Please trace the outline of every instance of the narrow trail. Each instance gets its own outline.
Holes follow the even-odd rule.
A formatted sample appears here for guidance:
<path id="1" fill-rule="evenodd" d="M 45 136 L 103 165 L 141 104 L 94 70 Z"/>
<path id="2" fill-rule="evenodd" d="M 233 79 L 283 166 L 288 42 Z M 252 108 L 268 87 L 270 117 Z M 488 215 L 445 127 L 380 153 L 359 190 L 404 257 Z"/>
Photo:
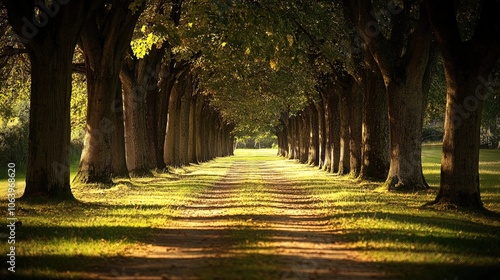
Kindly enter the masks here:
<path id="1" fill-rule="evenodd" d="M 121 262 L 114 263 L 109 274 L 100 275 L 100 279 L 350 279 L 388 279 L 389 276 L 380 271 L 375 265 L 360 261 L 354 253 L 337 242 L 329 224 L 329 218 L 319 202 L 315 200 L 305 187 L 286 179 L 286 174 L 264 161 L 235 161 L 226 176 L 216 184 L 197 197 L 192 204 L 184 206 L 178 217 L 156 236 L 152 244 L 132 258 L 128 257 Z"/>

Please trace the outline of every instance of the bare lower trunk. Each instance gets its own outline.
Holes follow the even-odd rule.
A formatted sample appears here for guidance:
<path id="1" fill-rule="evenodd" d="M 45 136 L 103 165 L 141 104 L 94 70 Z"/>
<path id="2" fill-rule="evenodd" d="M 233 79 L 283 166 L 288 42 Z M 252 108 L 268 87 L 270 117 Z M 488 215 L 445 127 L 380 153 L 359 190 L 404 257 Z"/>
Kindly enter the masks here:
<path id="1" fill-rule="evenodd" d="M 113 5 L 109 7 L 102 6 L 89 18 L 82 32 L 81 45 L 84 51 L 86 70 L 88 94 L 87 121 L 87 129 L 78 173 L 73 182 L 82 183 L 94 183 L 108 186 L 114 184 L 111 177 L 112 171 L 112 142 L 113 132 L 115 128 L 113 120 L 114 116 L 112 110 L 115 103 L 115 95 L 119 81 L 119 73 L 125 56 L 125 52 L 130 41 L 138 18 L 141 12 L 132 13 L 124 2 L 124 5 Z"/>
<path id="2" fill-rule="evenodd" d="M 318 121 L 318 133 L 319 149 L 318 153 L 319 157 L 318 162 L 319 168 L 322 169 L 324 165 L 326 154 L 326 140 L 325 115 L 323 101 L 321 101 L 316 103 L 316 107 L 318 114 L 317 113 Z"/>
<path id="3" fill-rule="evenodd" d="M 333 113 L 331 101 L 332 98 L 330 97 L 328 92 L 324 92 L 327 90 L 322 90 L 321 92 L 323 103 L 324 120 L 325 150 L 325 154 L 323 170 L 328 171 L 326 172 L 331 172 L 332 168 L 332 150 L 333 152 L 332 145 L 332 131 L 333 133 L 332 121 Z"/>
<path id="4" fill-rule="evenodd" d="M 189 164 L 189 159 L 188 155 L 189 151 L 189 123 L 191 104 L 192 86 L 193 88 L 192 79 L 192 75 L 187 75 L 180 83 L 182 86 L 182 95 L 180 99 L 179 117 L 178 144 L 178 152 L 177 163 L 180 167 Z"/>
<path id="5" fill-rule="evenodd" d="M 308 108 L 309 114 L 309 147 L 308 164 L 314 166 L 318 165 L 319 151 L 319 132 L 318 113 L 314 104 L 310 103 Z"/>
<path id="6" fill-rule="evenodd" d="M 473 209 L 483 209 L 483 204 L 480 197 L 479 180 L 479 152 L 480 134 L 481 112 L 485 97 L 484 89 L 479 88 L 476 82 L 467 81 L 465 78 L 461 81 L 455 81 L 456 87 L 448 86 L 445 125 L 445 132 L 443 142 L 443 150 L 441 164 L 441 178 L 439 192 L 434 203 L 440 204 L 449 207 L 454 207 Z"/>
<path id="7" fill-rule="evenodd" d="M 109 92 L 116 92 L 117 82 L 118 77 L 116 72 L 116 79 L 109 79 L 109 75 L 102 75 L 99 82 L 93 79 L 88 79 L 88 99 L 87 130 L 84 142 L 85 144 L 82 153 L 79 170 L 73 182 L 86 184 L 91 183 L 106 185 L 113 185 L 112 176 L 112 138 L 115 127 L 113 121 L 114 117 L 111 108 L 116 104 L 114 94 L 109 94 Z"/>
<path id="8" fill-rule="evenodd" d="M 348 174 L 350 170 L 350 161 L 349 138 L 349 104 L 347 95 L 352 93 L 347 90 L 340 98 L 340 142 L 339 167 L 337 174 L 342 175 Z"/>
<path id="9" fill-rule="evenodd" d="M 90 0 L 86 1 L 46 1 L 47 8 L 52 11 L 59 11 L 49 17 L 46 12 L 39 9 L 39 1 L 2 1 L 2 8 L 7 11 L 10 24 L 28 53 L 31 64 L 31 80 L 28 161 L 26 177 L 26 183 L 23 198 L 46 198 L 56 200 L 64 199 L 73 200 L 70 185 L 70 104 L 72 87 L 71 78 L 71 67 L 74 50 L 82 28 L 87 18 L 97 7 L 100 1 Z M 37 12 L 40 17 L 34 16 Z"/>
<path id="10" fill-rule="evenodd" d="M 178 107 L 179 99 L 179 93 L 177 87 L 174 87 L 170 95 L 168 115 L 166 133 L 165 139 L 164 156 L 164 161 L 167 166 L 176 166 L 176 157 L 177 149 L 176 145 L 177 143 L 176 139 L 178 131 L 179 115 L 179 105 Z"/>
<path id="11" fill-rule="evenodd" d="M 201 162 L 205 161 L 203 154 L 203 150 L 204 148 L 203 144 L 203 140 L 202 140 L 204 136 L 203 133 L 204 120 L 203 115 L 203 108 L 205 104 L 205 100 L 203 96 L 202 95 L 198 95 L 196 103 L 195 122 L 195 140 L 196 150 L 195 154 L 196 158 L 196 162 Z"/>
<path id="12" fill-rule="evenodd" d="M 125 140 L 124 117 L 123 112 L 122 91 L 121 82 L 116 91 L 116 97 L 115 102 L 113 107 L 114 119 L 115 128 L 113 132 L 112 159 L 112 178 L 129 178 L 128 168 L 126 163 Z"/>
<path id="13" fill-rule="evenodd" d="M 386 180 L 389 168 L 390 143 L 389 130 L 387 96 L 385 92 L 385 86 L 382 77 L 378 69 L 375 65 L 367 71 L 364 93 L 363 108 L 363 155 L 361 172 L 359 177 L 363 179 L 376 180 Z"/>
<path id="14" fill-rule="evenodd" d="M 73 199 L 70 187 L 70 125 L 71 63 L 73 50 L 68 46 L 64 52 L 43 48 L 30 52 L 31 72 L 30 116 L 29 131 L 28 165 L 26 177 L 26 186 L 23 198 L 46 197 L 57 199 Z"/>
<path id="15" fill-rule="evenodd" d="M 423 177 L 422 172 L 421 149 L 422 114 L 423 114 L 422 97 L 422 90 L 421 86 L 415 85 L 388 85 L 389 105 L 390 126 L 391 144 L 391 152 L 390 167 L 385 185 L 389 190 L 404 191 L 411 191 L 426 190 L 428 186 Z"/>
<path id="16" fill-rule="evenodd" d="M 300 130 L 300 137 L 299 160 L 300 163 L 307 163 L 308 157 L 309 146 L 310 138 L 310 128 L 309 114 L 307 110 L 304 110 L 301 112 L 299 124 Z"/>
<path id="17" fill-rule="evenodd" d="M 152 176 L 148 160 L 148 153 L 146 141 L 146 136 L 149 132 L 146 131 L 146 121 L 145 117 L 146 113 L 146 105 L 145 101 L 147 90 L 147 85 L 144 84 L 144 79 L 143 75 L 127 75 L 124 69 L 120 75 L 122 81 L 123 87 L 125 130 L 125 139 L 128 169 L 132 177 L 141 177 Z"/>
<path id="18" fill-rule="evenodd" d="M 341 155 L 340 157 L 341 151 L 341 124 L 340 103 L 340 99 L 337 94 L 332 94 L 332 107 L 331 130 L 331 173 L 339 173 L 339 166 Z"/>
<path id="19" fill-rule="evenodd" d="M 358 177 L 360 173 L 361 168 L 362 146 L 362 93 L 360 87 L 353 83 L 352 92 L 349 98 L 349 105 L 350 109 L 349 116 L 349 138 L 350 160 L 350 176 L 354 177 Z"/>
<path id="20" fill-rule="evenodd" d="M 196 122 L 197 122 L 196 118 L 196 114 L 198 99 L 198 94 L 194 94 L 191 96 L 190 105 L 189 122 L 188 127 L 189 125 L 188 146 L 188 161 L 191 163 L 198 163 L 198 161 L 196 157 Z"/>

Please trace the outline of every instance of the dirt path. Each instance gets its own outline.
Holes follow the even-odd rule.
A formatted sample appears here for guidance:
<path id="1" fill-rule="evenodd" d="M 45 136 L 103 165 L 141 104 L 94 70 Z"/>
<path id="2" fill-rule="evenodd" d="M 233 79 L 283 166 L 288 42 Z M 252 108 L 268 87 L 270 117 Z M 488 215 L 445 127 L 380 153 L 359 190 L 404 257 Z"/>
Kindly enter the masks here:
<path id="1" fill-rule="evenodd" d="M 126 258 L 114 263 L 108 274 L 100 275 L 99 279 L 352 279 L 387 279 L 388 277 L 372 264 L 360 261 L 355 254 L 338 243 L 329 225 L 329 220 L 319 202 L 315 201 L 305 188 L 286 179 L 286 175 L 264 161 L 236 161 L 222 180 L 180 211 L 179 217 L 159 234 L 150 245 L 132 258 Z"/>

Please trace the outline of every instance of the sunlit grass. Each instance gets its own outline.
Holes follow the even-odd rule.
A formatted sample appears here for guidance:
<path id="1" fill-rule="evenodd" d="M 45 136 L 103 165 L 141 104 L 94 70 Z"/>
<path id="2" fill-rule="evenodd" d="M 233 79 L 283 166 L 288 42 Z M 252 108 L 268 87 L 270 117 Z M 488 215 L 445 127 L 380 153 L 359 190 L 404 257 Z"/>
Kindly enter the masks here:
<path id="1" fill-rule="evenodd" d="M 237 150 L 234 157 L 218 159 L 207 163 L 173 170 L 168 174 L 156 174 L 156 177 L 119 181 L 113 188 L 103 189 L 85 186 L 75 186 L 73 192 L 78 202 L 43 204 L 18 202 L 17 214 L 23 223 L 16 236 L 16 246 L 19 259 L 17 277 L 33 275 L 43 279 L 77 277 L 79 272 L 94 270 L 109 257 L 126 256 L 144 249 L 158 231 L 167 227 L 173 218 L 179 216 L 184 206 L 225 176 L 235 162 L 256 163 L 262 161 L 285 178 L 303 187 L 313 195 L 330 219 L 331 227 L 334 233 L 333 240 L 361 253 L 365 260 L 378 263 L 385 269 L 401 273 L 404 278 L 425 279 L 478 279 L 500 268 L 500 221 L 476 214 L 452 211 L 439 211 L 421 206 L 435 198 L 439 181 L 440 146 L 427 146 L 423 148 L 424 175 L 432 187 L 431 191 L 414 194 L 388 193 L 377 190 L 378 182 L 360 182 L 326 173 L 317 169 L 275 156 L 275 150 Z M 237 186 L 234 204 L 240 207 L 230 207 L 224 215 L 241 216 L 240 227 L 233 229 L 232 234 L 236 242 L 236 248 L 250 252 L 266 245 L 255 232 L 255 222 L 244 217 L 251 208 L 255 215 L 273 214 L 274 208 L 265 202 L 271 200 L 270 194 L 262 191 L 266 181 L 259 175 L 249 173 Z M 481 196 L 485 206 L 492 211 L 500 212 L 500 150 L 481 151 Z M 273 256 L 256 257 L 249 254 L 249 258 L 241 258 L 233 269 L 221 271 L 219 276 L 229 278 L 261 269 L 273 270 L 272 262 Z M 2 242 L 0 253 L 4 255 L 8 252 L 7 242 Z M 23 184 L 19 176 L 18 181 L 18 196 L 22 194 Z M 0 192 L 6 194 L 6 181 L 1 181 Z M 2 263 L 0 277 L 6 273 L 6 263 Z M 5 198 L 0 204 L 6 205 Z"/>
<path id="2" fill-rule="evenodd" d="M 476 214 L 450 211 L 438 211 L 421 206 L 435 198 L 439 182 L 440 156 L 441 148 L 437 146 L 423 147 L 424 176 L 433 188 L 429 191 L 415 194 L 405 194 L 381 192 L 377 191 L 377 184 L 359 183 L 334 176 L 320 173 L 316 170 L 302 165 L 288 166 L 288 175 L 295 181 L 310 182 L 309 188 L 329 210 L 332 224 L 336 231 L 337 237 L 344 241 L 346 245 L 355 250 L 362 252 L 366 259 L 380 263 L 389 269 L 404 274 L 404 278 L 424 279 L 477 279 L 493 275 L 500 270 L 500 221 Z M 480 174 L 483 203 L 489 209 L 500 213 L 500 150 L 481 151 Z"/>
<path id="3" fill-rule="evenodd" d="M 74 186 L 72 190 L 78 201 L 49 204 L 26 203 L 20 199 L 17 203 L 17 216 L 23 223 L 16 233 L 16 252 L 18 256 L 18 269 L 15 275 L 22 278 L 32 274 L 44 279 L 78 277 L 78 271 L 82 272 L 103 262 L 105 258 L 128 255 L 132 252 L 140 251 L 154 234 L 160 229 L 166 227 L 174 216 L 178 215 L 179 209 L 188 203 L 199 193 L 211 186 L 225 175 L 232 162 L 227 159 L 219 159 L 211 162 L 173 170 L 168 174 L 159 174 L 154 178 L 145 178 L 130 180 L 119 180 L 117 185 L 109 189 L 105 189 L 84 185 Z M 3 242 L 0 253 L 4 255 L 8 252 L 7 242 Z M 24 184 L 18 183 L 18 197 L 22 194 Z M 6 263 L 2 263 L 0 275 L 6 273 Z M 6 193 L 6 183 L 2 182 L 0 192 Z M 74 271 L 70 276 L 61 268 Z M 1 205 L 7 205 L 4 199 Z"/>

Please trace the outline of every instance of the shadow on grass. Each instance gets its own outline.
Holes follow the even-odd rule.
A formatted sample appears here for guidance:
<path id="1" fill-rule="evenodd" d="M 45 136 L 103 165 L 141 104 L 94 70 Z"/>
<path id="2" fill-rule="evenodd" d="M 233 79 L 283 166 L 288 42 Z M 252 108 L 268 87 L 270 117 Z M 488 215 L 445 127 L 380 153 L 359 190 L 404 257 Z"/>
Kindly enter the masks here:
<path id="1" fill-rule="evenodd" d="M 91 227 L 78 229 L 63 227 L 34 227 L 28 229 L 30 238 L 42 238 L 48 235 L 65 238 L 74 233 L 94 241 L 104 238 L 110 240 L 135 237 L 135 241 L 145 242 L 149 245 L 158 246 L 163 250 L 141 257 L 132 257 L 122 256 L 105 258 L 101 257 L 50 255 L 25 257 L 18 255 L 16 275 L 7 274 L 6 263 L 2 262 L 0 276 L 10 275 L 8 279 L 70 279 L 85 279 L 101 277 L 136 279 L 167 279 L 179 277 L 183 279 L 278 279 L 347 279 L 487 279 L 496 279 L 500 272 L 500 265 L 481 266 L 447 263 L 387 262 L 373 262 L 372 266 L 395 273 L 391 275 L 367 276 L 358 268 L 364 264 L 359 261 L 342 258 L 335 259 L 335 250 L 330 255 L 316 254 L 315 248 L 291 247 L 287 253 L 277 253 L 273 247 L 264 251 L 253 243 L 278 239 L 298 243 L 314 240 L 326 243 L 332 242 L 331 238 L 346 238 L 342 235 L 304 231 L 295 231 L 237 227 L 221 229 L 145 229 L 129 227 Z M 474 247 L 478 250 L 484 249 L 484 240 L 465 240 L 454 238 L 447 239 L 431 237 L 416 242 L 448 242 L 457 246 L 457 250 Z M 413 238 L 408 239 L 402 231 L 382 234 L 388 238 L 398 239 L 404 242 L 415 242 Z M 373 232 L 347 234 L 355 238 L 371 236 L 375 239 L 383 237 Z M 168 250 L 185 250 L 186 254 L 182 255 L 169 256 Z M 324 265 L 331 261 L 334 265 Z M 43 271 L 51 271 L 45 276 Z"/>

